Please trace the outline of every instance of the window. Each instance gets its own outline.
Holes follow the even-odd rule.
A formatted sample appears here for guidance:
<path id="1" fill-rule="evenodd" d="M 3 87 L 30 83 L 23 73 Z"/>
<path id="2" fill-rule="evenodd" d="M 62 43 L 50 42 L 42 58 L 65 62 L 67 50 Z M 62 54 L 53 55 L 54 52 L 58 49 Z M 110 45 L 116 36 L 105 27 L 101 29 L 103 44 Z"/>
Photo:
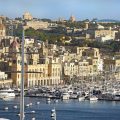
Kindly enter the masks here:
<path id="1" fill-rule="evenodd" d="M 16 60 L 13 60 L 13 64 L 16 64 Z"/>

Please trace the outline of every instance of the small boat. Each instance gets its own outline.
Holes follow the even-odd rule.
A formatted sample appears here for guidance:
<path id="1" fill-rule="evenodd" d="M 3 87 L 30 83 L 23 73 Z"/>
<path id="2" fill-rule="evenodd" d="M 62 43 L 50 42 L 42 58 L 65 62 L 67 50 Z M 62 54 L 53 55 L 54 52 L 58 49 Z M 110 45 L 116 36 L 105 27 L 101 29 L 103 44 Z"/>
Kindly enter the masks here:
<path id="1" fill-rule="evenodd" d="M 98 99 L 95 95 L 91 95 L 93 96 L 90 96 L 89 100 L 92 101 L 97 101 Z"/>
<path id="2" fill-rule="evenodd" d="M 8 107 L 5 107 L 4 110 L 8 110 Z"/>
<path id="3" fill-rule="evenodd" d="M 15 109 L 17 109 L 19 107 L 16 105 L 12 107 Z"/>
<path id="4" fill-rule="evenodd" d="M 37 102 L 37 105 L 41 104 L 39 103 L 41 102 Z"/>
<path id="5" fill-rule="evenodd" d="M 51 116 L 52 120 L 56 120 L 56 112 L 55 108 L 51 110 Z"/>
<path id="6" fill-rule="evenodd" d="M 9 88 L 10 89 L 1 89 L 0 92 L 0 98 L 11 98 L 15 97 L 15 95 L 14 90 L 13 90 Z"/>
<path id="7" fill-rule="evenodd" d="M 32 120 L 35 120 L 35 117 L 33 117 Z"/>
<path id="8" fill-rule="evenodd" d="M 71 94 L 70 97 L 70 99 L 77 99 L 78 97 L 78 95 L 76 94 Z"/>
<path id="9" fill-rule="evenodd" d="M 85 96 L 79 96 L 78 99 L 80 101 L 84 101 L 85 100 Z"/>
<path id="10" fill-rule="evenodd" d="M 62 94 L 62 100 L 69 100 L 70 98 L 70 97 L 69 93 L 66 92 Z"/>
<path id="11" fill-rule="evenodd" d="M 26 104 L 25 108 L 26 107 L 29 107 L 30 105 L 31 104 Z"/>

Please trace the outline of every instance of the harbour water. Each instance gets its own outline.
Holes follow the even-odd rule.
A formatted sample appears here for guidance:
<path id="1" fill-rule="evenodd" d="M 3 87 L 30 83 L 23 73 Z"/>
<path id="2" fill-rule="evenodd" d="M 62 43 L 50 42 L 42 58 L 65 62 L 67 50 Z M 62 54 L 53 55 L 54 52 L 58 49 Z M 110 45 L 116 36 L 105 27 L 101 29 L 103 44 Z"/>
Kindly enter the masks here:
<path id="1" fill-rule="evenodd" d="M 25 97 L 25 105 L 29 103 L 33 103 L 29 107 L 25 107 L 25 112 L 26 112 L 25 116 L 25 120 L 32 120 L 32 118 L 35 118 L 35 120 L 51 120 L 51 110 L 55 107 L 57 116 L 57 120 L 120 120 L 120 102 L 110 101 L 103 101 L 91 102 L 86 100 L 86 101 L 79 102 L 78 100 L 68 100 L 66 101 L 58 100 L 56 103 L 55 100 L 51 100 L 48 104 L 45 98 L 33 98 Z M 18 117 L 19 109 L 19 97 L 17 97 L 17 98 L 9 100 L 0 100 L 0 117 L 3 118 L 7 118 L 11 120 L 19 120 L 19 115 Z M 8 109 L 9 110 L 4 110 L 4 109 L 7 105 Z M 30 113 L 31 111 L 35 111 L 35 113 Z M 18 106 L 18 108 L 14 108 L 14 106 Z M 37 104 L 38 103 L 40 104 Z"/>

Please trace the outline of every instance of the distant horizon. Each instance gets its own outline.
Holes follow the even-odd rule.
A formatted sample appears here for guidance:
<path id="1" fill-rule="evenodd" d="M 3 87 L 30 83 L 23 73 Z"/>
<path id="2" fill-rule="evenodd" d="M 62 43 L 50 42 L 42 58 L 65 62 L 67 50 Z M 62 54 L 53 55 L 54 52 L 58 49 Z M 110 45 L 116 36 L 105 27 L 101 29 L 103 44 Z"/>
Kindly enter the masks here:
<path id="1" fill-rule="evenodd" d="M 76 19 L 76 21 L 80 21 L 88 19 L 90 20 L 96 19 L 99 20 L 111 20 L 120 21 L 120 19 L 106 18 L 99 18 L 101 19 L 97 18 L 94 17 L 89 19 L 90 18 L 86 18 L 82 19 L 76 18 L 77 17 L 72 14 Z M 33 18 L 42 19 L 49 19 L 55 21 L 53 20 L 57 20 L 61 18 L 62 19 L 63 18 L 65 20 L 69 20 L 69 19 L 71 15 L 70 14 L 69 18 L 57 17 L 59 18 L 50 18 L 44 17 L 42 18 L 33 16 L 33 14 L 32 14 L 28 11 L 26 12 L 29 12 L 32 16 Z M 11 16 L 7 16 L 3 14 L 0 14 L 0 16 L 9 17 L 7 18 L 13 19 L 18 18 L 22 18 L 24 13 L 25 13 L 25 12 L 20 16 L 15 16 L 17 17 L 13 16 L 15 17 Z"/>
<path id="2" fill-rule="evenodd" d="M 0 10 L 0 15 L 6 16 L 10 18 L 14 18 L 21 17 L 24 13 L 25 12 L 30 12 L 34 18 L 38 18 L 42 19 L 45 18 L 53 20 L 57 20 L 59 18 L 63 18 L 66 20 L 68 20 L 71 15 L 75 16 L 75 17 L 77 21 L 82 20 L 88 19 L 90 20 L 94 18 L 100 19 L 98 20 L 105 19 L 120 20 L 120 0 L 43 0 L 34 0 L 36 1 L 30 0 L 21 0 L 20 1 L 14 0 L 1 0 Z"/>

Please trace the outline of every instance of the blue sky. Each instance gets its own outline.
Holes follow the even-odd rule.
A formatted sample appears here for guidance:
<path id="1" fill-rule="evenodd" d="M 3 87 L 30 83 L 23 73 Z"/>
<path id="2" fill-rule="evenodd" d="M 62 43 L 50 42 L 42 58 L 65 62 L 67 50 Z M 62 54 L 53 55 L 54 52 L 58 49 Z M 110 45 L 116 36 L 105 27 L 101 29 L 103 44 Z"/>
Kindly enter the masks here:
<path id="1" fill-rule="evenodd" d="M 90 19 L 94 18 L 103 19 L 107 19 L 105 18 L 111 19 L 115 19 L 120 20 L 120 0 L 0 0 L 0 15 L 4 15 L 13 18 L 22 16 L 24 12 L 28 11 L 29 12 L 34 16 L 32 17 L 46 18 L 55 19 L 59 19 L 57 18 L 62 17 L 65 19 L 69 19 L 69 18 L 71 14 L 75 16 L 77 20 Z"/>

